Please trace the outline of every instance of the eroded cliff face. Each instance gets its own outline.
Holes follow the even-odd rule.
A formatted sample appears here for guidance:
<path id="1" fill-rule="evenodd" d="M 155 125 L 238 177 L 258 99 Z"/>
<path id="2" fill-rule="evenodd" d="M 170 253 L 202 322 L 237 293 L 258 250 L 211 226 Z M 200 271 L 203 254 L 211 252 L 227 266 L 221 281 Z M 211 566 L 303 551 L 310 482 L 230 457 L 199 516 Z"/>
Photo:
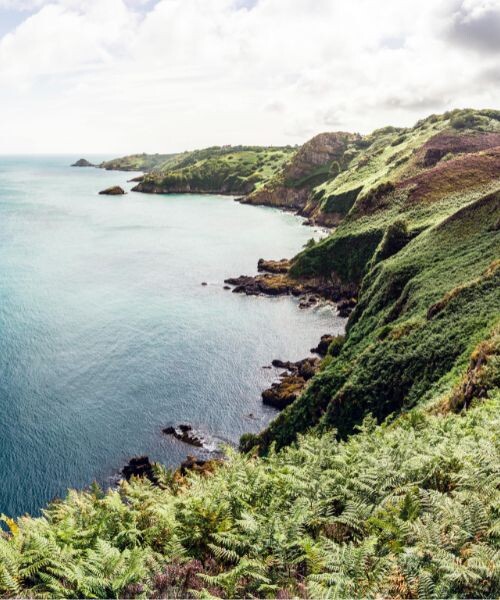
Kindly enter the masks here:
<path id="1" fill-rule="evenodd" d="M 285 181 L 292 182 L 299 180 L 313 173 L 319 167 L 326 165 L 330 166 L 333 161 L 342 161 L 344 153 L 349 143 L 360 139 L 360 135 L 346 132 L 330 132 L 318 134 L 302 146 L 289 164 L 284 170 Z"/>
<path id="2" fill-rule="evenodd" d="M 318 134 L 302 146 L 280 174 L 268 184 L 241 199 L 241 202 L 256 205 L 268 205 L 302 212 L 308 202 L 309 196 L 312 188 L 335 174 L 336 162 L 339 169 L 345 166 L 346 158 L 345 154 L 349 144 L 361 138 L 358 134 L 339 132 Z"/>

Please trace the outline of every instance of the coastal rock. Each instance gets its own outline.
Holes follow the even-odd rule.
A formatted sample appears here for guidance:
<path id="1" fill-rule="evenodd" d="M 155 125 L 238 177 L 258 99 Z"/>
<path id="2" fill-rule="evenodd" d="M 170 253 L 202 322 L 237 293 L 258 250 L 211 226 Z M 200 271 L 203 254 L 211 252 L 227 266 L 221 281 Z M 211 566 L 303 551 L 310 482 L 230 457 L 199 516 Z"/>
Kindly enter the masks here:
<path id="1" fill-rule="evenodd" d="M 281 275 L 266 274 L 258 275 L 259 276 L 246 276 L 242 275 L 238 277 L 225 279 L 224 283 L 235 286 L 232 293 L 244 293 L 247 295 L 264 295 L 273 296 L 286 295 L 290 294 L 295 286 L 292 282 L 286 279 Z"/>
<path id="2" fill-rule="evenodd" d="M 257 264 L 257 270 L 260 272 L 265 272 L 275 274 L 282 274 L 287 273 L 290 267 L 290 262 L 288 259 L 274 260 L 267 260 L 260 258 Z"/>
<path id="3" fill-rule="evenodd" d="M 153 468 L 148 456 L 139 456 L 131 458 L 128 464 L 123 467 L 121 473 L 127 481 L 134 477 L 147 477 L 151 482 L 156 482 L 156 478 L 153 471 Z"/>
<path id="4" fill-rule="evenodd" d="M 304 388 L 306 381 L 302 377 L 295 375 L 290 375 L 282 378 L 280 382 L 274 383 L 267 389 L 262 392 L 262 399 L 264 404 L 271 406 L 280 410 L 282 410 L 294 401 L 300 394 Z"/>
<path id="5" fill-rule="evenodd" d="M 125 194 L 125 191 L 119 186 L 114 186 L 107 188 L 99 192 L 100 195 L 121 195 Z"/>
<path id="6" fill-rule="evenodd" d="M 317 372 L 321 361 L 315 357 L 310 357 L 295 362 L 276 359 L 272 360 L 272 366 L 276 368 L 285 369 L 280 375 L 280 381 L 272 384 L 271 387 L 262 392 L 262 399 L 264 404 L 269 405 L 281 410 L 290 404 L 301 394 L 307 383 Z"/>
<path id="7" fill-rule="evenodd" d="M 130 183 L 139 183 L 143 181 L 144 179 L 144 175 L 139 175 L 141 176 L 137 176 L 127 181 Z"/>
<path id="8" fill-rule="evenodd" d="M 302 309 L 316 305 L 320 298 L 338 303 L 347 298 L 350 302 L 357 292 L 357 287 L 353 284 L 345 284 L 339 281 L 326 282 L 315 280 L 299 280 L 293 279 L 286 274 L 263 273 L 253 276 L 242 276 L 226 279 L 223 283 L 234 286 L 233 293 L 243 293 L 247 295 L 257 295 L 272 296 L 291 295 L 297 297 L 311 295 L 300 303 Z"/>
<path id="9" fill-rule="evenodd" d="M 180 467 L 177 472 L 177 473 L 184 477 L 188 472 L 193 471 L 200 474 L 205 475 L 212 473 L 217 466 L 223 462 L 219 459 L 205 459 L 197 457 L 190 455 L 188 455 L 185 460 L 181 463 Z"/>
<path id="10" fill-rule="evenodd" d="M 324 334 L 321 338 L 320 342 L 319 342 L 317 347 L 311 348 L 311 352 L 317 354 L 321 356 L 326 356 L 329 347 L 335 336 L 328 334 Z"/>
<path id="11" fill-rule="evenodd" d="M 340 301 L 337 306 L 338 310 L 338 314 L 340 317 L 347 318 L 355 307 L 357 303 L 356 298 L 350 298 Z"/>
<path id="12" fill-rule="evenodd" d="M 81 158 L 71 165 L 73 167 L 94 167 L 97 166 L 91 163 L 87 160 L 83 158 Z"/>
<path id="13" fill-rule="evenodd" d="M 319 300 L 318 296 L 314 295 L 310 295 L 312 296 L 307 296 L 302 299 L 299 303 L 299 308 L 302 309 L 310 308 L 318 304 Z"/>
<path id="14" fill-rule="evenodd" d="M 181 424 L 176 427 L 170 426 L 163 429 L 163 433 L 167 435 L 171 435 L 183 442 L 190 445 L 201 448 L 204 447 L 204 442 L 203 438 L 199 433 L 194 431 L 191 425 L 185 424 Z"/>

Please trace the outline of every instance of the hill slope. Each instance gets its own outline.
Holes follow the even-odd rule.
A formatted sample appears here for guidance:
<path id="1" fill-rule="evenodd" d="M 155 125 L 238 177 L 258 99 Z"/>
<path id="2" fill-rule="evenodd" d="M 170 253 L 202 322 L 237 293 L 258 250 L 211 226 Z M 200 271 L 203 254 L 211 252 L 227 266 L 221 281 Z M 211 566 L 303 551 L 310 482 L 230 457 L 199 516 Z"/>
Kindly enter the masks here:
<path id="1" fill-rule="evenodd" d="M 149 193 L 215 193 L 246 194 L 261 186 L 276 174 L 296 151 L 290 147 L 275 147 L 227 146 L 223 147 L 215 147 L 179 154 L 157 165 L 133 190 Z"/>

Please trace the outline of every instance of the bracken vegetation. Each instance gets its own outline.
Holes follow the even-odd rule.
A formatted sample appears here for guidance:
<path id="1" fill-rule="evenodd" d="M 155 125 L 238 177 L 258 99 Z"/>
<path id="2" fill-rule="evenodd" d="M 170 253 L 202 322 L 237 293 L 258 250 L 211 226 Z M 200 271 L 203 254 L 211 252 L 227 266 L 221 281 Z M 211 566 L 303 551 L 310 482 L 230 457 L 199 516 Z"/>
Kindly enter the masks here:
<path id="1" fill-rule="evenodd" d="M 210 476 L 191 475 L 179 482 L 158 468 L 159 487 L 145 481 L 123 482 L 117 491 L 72 492 L 65 501 L 51 505 L 40 519 L 24 518 L 10 524 L 11 534 L 0 540 L 0 589 L 5 596 L 106 597 L 149 597 L 164 598 L 205 597 L 398 597 L 402 598 L 495 597 L 500 593 L 499 513 L 500 453 L 497 432 L 499 401 L 498 394 L 462 415 L 435 416 L 416 409 L 394 422 L 377 427 L 373 418 L 367 418 L 357 433 L 345 442 L 337 442 L 333 431 L 320 437 L 310 434 L 289 448 L 261 459 L 230 453 L 227 462 Z"/>
<path id="2" fill-rule="evenodd" d="M 317 374 L 309 381 L 304 392 L 259 435 L 243 435 L 240 452 L 228 450 L 227 460 L 206 470 L 171 473 L 156 464 L 154 481 L 133 479 L 111 490 L 70 491 L 67 497 L 48 506 L 40 518 L 3 519 L 6 530 L 0 534 L 0 597 L 307 598 L 494 598 L 500 596 L 500 238 L 500 112 L 464 110 L 428 117 L 411 129 L 383 128 L 366 137 L 343 135 L 339 151 L 349 154 L 327 169 L 317 166 L 308 181 L 310 214 L 331 211 L 343 216 L 339 227 L 324 241 L 309 244 L 292 262 L 290 276 L 356 283 L 359 293 L 344 336 L 334 338 Z M 232 149 L 200 151 L 171 158 L 177 173 L 190 173 L 190 183 L 207 168 L 210 181 L 219 181 L 209 165 L 238 161 L 241 176 L 258 184 L 277 178 L 295 149 Z"/>

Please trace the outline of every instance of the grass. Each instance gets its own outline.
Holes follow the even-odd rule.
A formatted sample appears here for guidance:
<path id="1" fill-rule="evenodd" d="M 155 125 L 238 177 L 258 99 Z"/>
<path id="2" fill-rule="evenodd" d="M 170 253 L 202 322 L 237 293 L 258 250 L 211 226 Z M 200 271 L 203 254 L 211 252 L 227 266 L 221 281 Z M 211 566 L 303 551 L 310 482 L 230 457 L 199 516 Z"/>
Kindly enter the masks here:
<path id="1" fill-rule="evenodd" d="M 349 435 L 365 415 L 371 413 L 381 422 L 390 414 L 405 410 L 438 394 L 442 386 L 449 388 L 466 366 L 475 346 L 490 335 L 500 314 L 500 273 L 497 267 L 493 268 L 500 249 L 499 234 L 495 225 L 500 217 L 500 191 L 485 196 L 462 207 L 418 235 L 394 255 L 375 264 L 363 279 L 357 306 L 349 321 L 346 339 L 339 356 L 312 381 L 306 392 L 289 407 L 259 436 L 242 440 L 246 448 L 256 443 L 264 449 L 273 441 L 280 447 L 295 439 L 297 432 L 304 431 L 315 425 L 335 427 L 341 436 Z M 427 318 L 429 308 L 444 298 L 449 298 L 434 318 Z M 331 258 L 344 264 L 344 257 L 335 257 L 334 246 L 330 246 Z M 314 254 L 318 244 L 307 253 Z"/>
<path id="2" fill-rule="evenodd" d="M 180 154 L 156 167 L 137 188 L 140 191 L 154 191 L 158 193 L 172 193 L 193 192 L 246 194 L 260 187 L 272 179 L 275 173 L 280 170 L 296 150 L 290 147 L 262 147 L 229 146 L 225 147 L 216 147 Z"/>

